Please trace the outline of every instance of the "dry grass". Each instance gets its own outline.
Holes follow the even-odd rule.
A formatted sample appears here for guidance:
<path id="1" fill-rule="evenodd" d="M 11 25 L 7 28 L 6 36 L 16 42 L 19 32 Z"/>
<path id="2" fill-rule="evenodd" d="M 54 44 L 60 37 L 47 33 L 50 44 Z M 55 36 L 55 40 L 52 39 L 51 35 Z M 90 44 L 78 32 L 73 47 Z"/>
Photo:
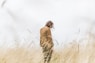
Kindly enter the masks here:
<path id="1" fill-rule="evenodd" d="M 80 42 L 78 42 L 74 41 L 69 44 L 63 48 L 59 49 L 60 50 L 54 50 L 54 52 L 52 56 L 51 62 L 49 63 L 95 63 L 95 43 L 94 39 L 95 41 L 95 36 L 90 34 L 89 37 L 90 38 L 86 40 L 87 42 L 85 46 L 80 44 Z M 40 48 L 34 48 L 36 47 L 32 48 L 28 48 L 20 47 L 16 47 L 18 48 L 14 48 L 5 50 L 4 51 L 1 47 L 0 52 L 0 63 L 43 63 L 43 55 Z"/>
<path id="2" fill-rule="evenodd" d="M 86 49 L 84 48 L 80 49 L 82 48 L 79 48 L 77 43 L 74 43 L 66 47 L 64 47 L 64 48 L 59 50 L 55 50 L 52 56 L 51 63 L 91 63 L 95 62 L 95 49 L 94 51 L 95 48 L 91 46 L 87 47 Z M 42 60 L 43 56 L 41 52 L 41 49 L 28 49 L 24 48 L 20 47 L 22 48 L 18 48 L 8 49 L 8 50 L 4 52 L 3 49 L 0 53 L 0 63 L 43 63 L 43 58 Z"/>

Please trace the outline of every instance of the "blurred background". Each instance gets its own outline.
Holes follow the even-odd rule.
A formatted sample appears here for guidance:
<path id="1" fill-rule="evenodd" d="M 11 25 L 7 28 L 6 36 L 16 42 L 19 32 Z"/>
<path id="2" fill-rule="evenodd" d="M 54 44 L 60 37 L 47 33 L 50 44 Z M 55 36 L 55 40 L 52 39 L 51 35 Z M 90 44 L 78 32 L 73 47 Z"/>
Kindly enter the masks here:
<path id="1" fill-rule="evenodd" d="M 30 47 L 35 46 L 35 45 L 39 47 L 39 43 L 40 33 L 39 35 L 40 28 L 44 26 L 48 20 L 50 20 L 54 22 L 54 28 L 52 30 L 53 42 L 54 40 L 55 47 L 62 47 L 67 44 L 74 40 L 77 40 L 79 42 L 80 38 L 81 39 L 87 38 L 89 33 L 91 33 L 95 34 L 95 0 L 0 0 L 0 47 L 5 48 L 13 48 L 19 46 Z"/>

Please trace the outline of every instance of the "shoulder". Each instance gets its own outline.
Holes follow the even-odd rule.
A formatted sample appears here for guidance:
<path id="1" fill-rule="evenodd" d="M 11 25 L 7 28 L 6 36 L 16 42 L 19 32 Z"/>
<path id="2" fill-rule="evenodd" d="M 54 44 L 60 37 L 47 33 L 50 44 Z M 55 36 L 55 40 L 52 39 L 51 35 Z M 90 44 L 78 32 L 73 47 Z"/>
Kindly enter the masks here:
<path id="1" fill-rule="evenodd" d="M 46 27 L 43 27 L 39 30 L 50 30 L 50 28 L 45 26 Z"/>

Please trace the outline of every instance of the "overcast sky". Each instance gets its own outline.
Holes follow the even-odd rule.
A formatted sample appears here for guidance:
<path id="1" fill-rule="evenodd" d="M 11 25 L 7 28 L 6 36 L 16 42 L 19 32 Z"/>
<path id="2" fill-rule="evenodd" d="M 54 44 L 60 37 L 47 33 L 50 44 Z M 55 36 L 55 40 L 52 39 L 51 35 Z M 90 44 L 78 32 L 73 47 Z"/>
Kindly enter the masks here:
<path id="1" fill-rule="evenodd" d="M 3 46 L 4 43 L 4 46 L 13 47 L 15 43 L 20 43 L 22 45 L 27 43 L 28 45 L 33 41 L 37 44 L 39 45 L 39 31 L 41 27 L 43 27 L 48 20 L 52 20 L 54 23 L 54 29 L 52 29 L 52 33 L 55 45 L 57 39 L 58 43 L 62 45 L 68 43 L 73 40 L 77 38 L 79 39 L 80 38 L 84 37 L 89 30 L 91 31 L 90 28 L 93 27 L 94 29 L 95 17 L 95 0 L 0 0 L 0 6 L 1 4 L 0 11 L 0 46 Z"/>

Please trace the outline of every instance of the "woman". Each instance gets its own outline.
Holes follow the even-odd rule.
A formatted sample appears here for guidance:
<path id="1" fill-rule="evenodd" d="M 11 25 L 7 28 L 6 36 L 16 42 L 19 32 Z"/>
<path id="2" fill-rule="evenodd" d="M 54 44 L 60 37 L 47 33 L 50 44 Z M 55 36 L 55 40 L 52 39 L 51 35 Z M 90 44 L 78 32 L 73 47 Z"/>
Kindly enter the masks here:
<path id="1" fill-rule="evenodd" d="M 42 47 L 44 56 L 44 63 L 49 63 L 52 55 L 53 49 L 52 49 L 54 45 L 53 42 L 51 32 L 51 28 L 53 28 L 53 22 L 52 21 L 48 21 L 44 27 L 40 29 L 40 46 Z"/>

